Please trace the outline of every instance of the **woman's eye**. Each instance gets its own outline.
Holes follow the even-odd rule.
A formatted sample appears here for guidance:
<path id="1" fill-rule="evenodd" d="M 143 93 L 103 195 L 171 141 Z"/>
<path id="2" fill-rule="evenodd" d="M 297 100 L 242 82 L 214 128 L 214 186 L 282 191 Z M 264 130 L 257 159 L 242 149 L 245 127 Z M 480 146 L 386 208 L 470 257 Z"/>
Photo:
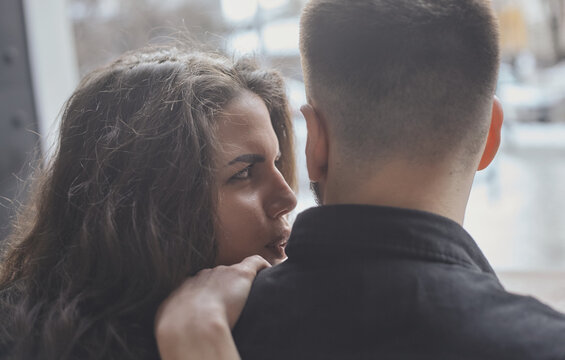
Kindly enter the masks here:
<path id="1" fill-rule="evenodd" d="M 254 164 L 250 164 L 250 165 L 233 175 L 230 179 L 230 181 L 244 180 L 250 178 L 251 176 L 251 168 L 252 168 Z"/>

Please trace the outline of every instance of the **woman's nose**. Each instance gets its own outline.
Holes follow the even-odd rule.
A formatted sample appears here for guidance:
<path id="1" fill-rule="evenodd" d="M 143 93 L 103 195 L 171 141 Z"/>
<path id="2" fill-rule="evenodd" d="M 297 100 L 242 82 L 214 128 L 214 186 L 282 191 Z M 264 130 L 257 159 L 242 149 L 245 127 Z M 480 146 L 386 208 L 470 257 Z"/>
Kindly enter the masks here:
<path id="1" fill-rule="evenodd" d="M 297 206 L 297 200 L 295 194 L 279 171 L 277 171 L 272 189 L 272 195 L 270 196 L 270 200 L 267 207 L 267 215 L 271 218 L 276 219 L 292 211 Z"/>

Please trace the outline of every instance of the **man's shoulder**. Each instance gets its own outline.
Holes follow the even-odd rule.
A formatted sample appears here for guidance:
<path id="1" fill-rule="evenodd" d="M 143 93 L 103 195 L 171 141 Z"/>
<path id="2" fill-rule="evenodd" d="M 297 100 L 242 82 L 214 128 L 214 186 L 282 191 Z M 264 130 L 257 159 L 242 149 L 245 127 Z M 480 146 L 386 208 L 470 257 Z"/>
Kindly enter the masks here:
<path id="1" fill-rule="evenodd" d="M 400 354 L 398 358 L 426 358 L 424 354 L 436 354 L 439 358 L 471 353 L 487 360 L 510 354 L 516 359 L 565 359 L 565 316 L 533 298 L 512 294 L 503 289 L 494 275 L 457 266 L 434 266 L 432 271 L 426 271 L 414 262 L 412 267 L 390 267 L 375 260 L 341 269 L 341 264 L 322 265 L 318 263 L 287 262 L 261 272 L 254 283 L 248 302 L 234 331 L 234 337 L 242 354 L 261 353 L 275 348 L 293 358 L 307 358 L 296 355 L 318 351 L 322 353 L 339 354 L 347 349 L 361 349 L 360 358 L 369 358 L 373 355 Z"/>

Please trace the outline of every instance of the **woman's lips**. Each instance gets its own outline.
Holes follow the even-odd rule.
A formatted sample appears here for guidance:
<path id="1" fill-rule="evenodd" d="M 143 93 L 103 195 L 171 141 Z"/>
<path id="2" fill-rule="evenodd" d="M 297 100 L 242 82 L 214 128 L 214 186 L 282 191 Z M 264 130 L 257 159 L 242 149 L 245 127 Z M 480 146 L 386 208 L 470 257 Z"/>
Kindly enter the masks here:
<path id="1" fill-rule="evenodd" d="M 288 241 L 290 234 L 290 228 L 284 228 L 275 236 L 273 240 L 266 245 L 266 247 L 274 252 L 278 256 L 276 257 L 284 258 L 286 255 L 284 251 L 286 245 Z"/>

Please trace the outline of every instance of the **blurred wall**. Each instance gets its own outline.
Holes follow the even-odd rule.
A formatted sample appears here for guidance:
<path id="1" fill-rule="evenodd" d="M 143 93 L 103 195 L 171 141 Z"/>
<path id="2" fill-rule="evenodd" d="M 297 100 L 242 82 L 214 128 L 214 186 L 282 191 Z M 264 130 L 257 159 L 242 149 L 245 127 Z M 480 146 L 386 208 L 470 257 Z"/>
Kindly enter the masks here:
<path id="1" fill-rule="evenodd" d="M 18 178 L 26 178 L 30 168 L 26 165 L 38 139 L 36 134 L 38 127 L 32 85 L 22 2 L 18 0 L 1 0 L 0 5 L 0 50 L 1 54 L 0 65 L 0 241 L 6 236 L 9 230 L 9 220 L 14 214 L 14 203 L 18 201 L 22 192 Z"/>
<path id="2" fill-rule="evenodd" d="M 56 141 L 56 123 L 64 101 L 69 97 L 77 83 L 77 68 L 72 29 L 67 14 L 67 5 L 65 0 L 1 0 L 0 5 L 0 144 L 0 242 L 10 230 L 10 224 L 20 203 L 27 195 L 27 180 L 33 168 L 39 161 L 48 159 Z"/>

